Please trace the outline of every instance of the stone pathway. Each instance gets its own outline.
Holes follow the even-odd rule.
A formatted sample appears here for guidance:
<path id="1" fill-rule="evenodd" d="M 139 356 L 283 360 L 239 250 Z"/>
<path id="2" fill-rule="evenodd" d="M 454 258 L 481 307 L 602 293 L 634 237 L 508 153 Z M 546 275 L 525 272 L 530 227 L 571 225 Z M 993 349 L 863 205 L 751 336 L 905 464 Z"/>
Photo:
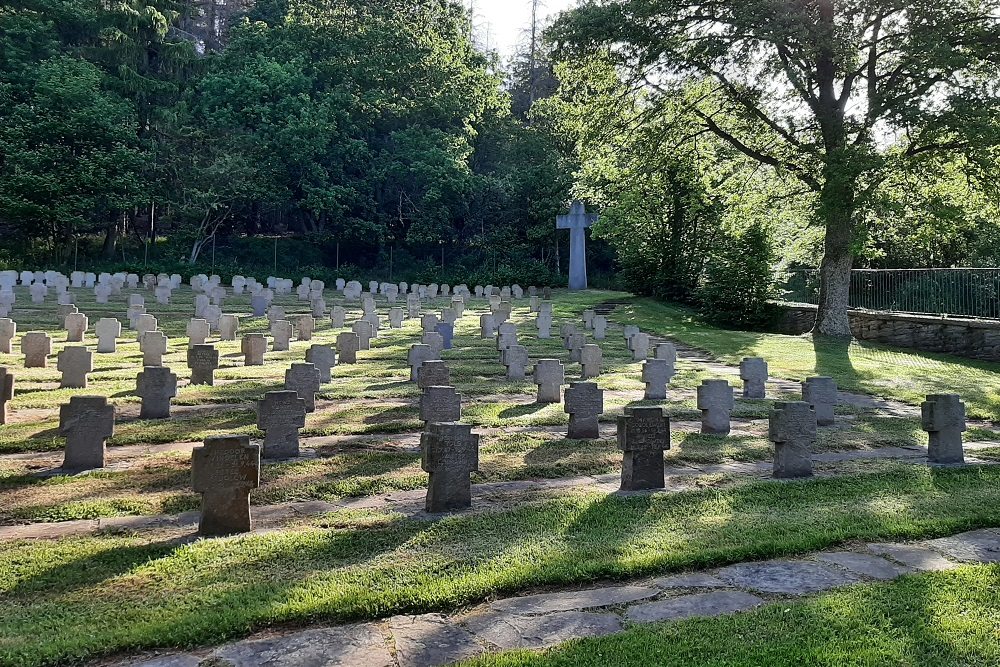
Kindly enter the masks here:
<path id="1" fill-rule="evenodd" d="M 632 625 L 739 613 L 764 605 L 860 583 L 888 581 L 910 573 L 946 570 L 963 564 L 1000 562 L 1000 529 L 984 529 L 913 543 L 869 543 L 797 557 L 742 563 L 700 572 L 688 572 L 581 590 L 565 590 L 501 599 L 454 614 L 401 615 L 375 622 L 262 633 L 212 649 L 159 655 L 149 654 L 100 663 L 122 667 L 302 667 L 431 667 L 450 664 L 479 654 L 520 648 L 537 649 L 556 645 L 571 639 L 615 634 Z"/>
<path id="2" fill-rule="evenodd" d="M 252 507 L 255 532 L 264 532 L 317 516 L 343 510 L 381 510 L 390 511 L 412 518 L 435 520 L 447 515 L 427 514 L 424 509 L 426 489 L 411 490 L 335 501 L 305 501 Z M 199 512 L 192 511 L 176 515 L 131 516 L 0 526 L 0 542 L 19 539 L 55 539 L 96 534 L 105 532 L 157 530 L 165 529 L 194 530 L 198 525 Z M 563 478 L 496 482 L 472 485 L 473 513 L 522 504 L 536 496 L 575 490 L 613 494 L 620 493 L 620 473 Z M 771 479 L 772 461 L 757 462 L 729 462 L 718 464 L 671 464 L 665 466 L 666 488 L 653 493 L 676 493 L 690 489 L 685 479 L 712 475 L 755 476 L 764 479 Z M 817 453 L 812 458 L 816 464 L 834 464 L 854 461 L 877 460 L 894 460 L 905 463 L 926 464 L 926 449 L 918 447 L 888 447 L 878 449 Z M 993 465 L 997 463 L 968 457 L 966 463 L 976 465 Z M 835 476 L 836 472 L 816 470 L 817 476 Z M 996 446 L 996 443 L 977 443 L 979 447 Z"/>

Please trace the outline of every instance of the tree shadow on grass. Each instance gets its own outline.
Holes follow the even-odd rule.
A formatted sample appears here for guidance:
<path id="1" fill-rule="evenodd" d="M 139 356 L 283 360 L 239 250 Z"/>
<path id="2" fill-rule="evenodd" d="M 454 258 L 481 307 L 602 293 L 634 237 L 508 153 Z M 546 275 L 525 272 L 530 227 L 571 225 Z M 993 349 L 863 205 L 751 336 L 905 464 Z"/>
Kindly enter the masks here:
<path id="1" fill-rule="evenodd" d="M 824 336 L 814 336 L 812 340 L 815 357 L 815 373 L 819 376 L 828 376 L 834 378 L 840 388 L 855 391 L 860 390 L 860 377 L 853 365 L 850 358 L 850 353 L 852 346 L 857 344 L 853 339 Z"/>

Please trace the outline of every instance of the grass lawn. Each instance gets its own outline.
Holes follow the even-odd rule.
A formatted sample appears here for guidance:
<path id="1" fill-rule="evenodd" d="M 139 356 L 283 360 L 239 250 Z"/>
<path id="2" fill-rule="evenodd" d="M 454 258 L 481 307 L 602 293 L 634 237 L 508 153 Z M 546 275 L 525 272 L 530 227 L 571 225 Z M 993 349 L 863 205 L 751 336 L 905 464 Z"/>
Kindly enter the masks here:
<path id="1" fill-rule="evenodd" d="M 961 395 L 970 417 L 1000 420 L 1000 364 L 966 359 L 952 356 L 905 350 L 856 341 L 849 344 L 830 340 L 815 341 L 811 336 L 794 336 L 727 330 L 704 324 L 688 309 L 645 298 L 627 298 L 612 315 L 619 323 L 635 323 L 645 330 L 674 338 L 683 343 L 702 350 L 727 364 L 737 364 L 745 356 L 759 356 L 767 359 L 771 376 L 800 380 L 816 374 L 834 377 L 841 389 L 890 398 L 918 406 L 929 393 L 957 393 Z"/>
<path id="2" fill-rule="evenodd" d="M 984 667 L 1000 665 L 1000 565 L 966 566 L 952 571 L 910 575 L 889 583 L 861 585 L 797 601 L 772 603 L 750 612 L 722 617 L 634 627 L 619 635 L 574 641 L 541 653 L 520 651 L 488 656 L 462 663 L 463 667 L 644 667 L 666 665 L 673 667 L 796 667 L 805 666 L 852 667 L 857 666 Z"/>
<path id="3" fill-rule="evenodd" d="M 849 540 L 886 540 L 937 536 L 980 527 L 1000 525 L 1000 470 L 991 468 L 942 470 L 903 465 L 878 467 L 879 472 L 790 483 L 754 481 L 722 488 L 647 496 L 624 497 L 579 493 L 490 513 L 458 515 L 434 523 L 379 513 L 340 512 L 295 529 L 223 539 L 190 541 L 171 533 L 6 543 L 0 557 L 0 664 L 21 666 L 47 664 L 145 647 L 180 647 L 217 642 L 273 624 L 383 617 L 391 613 L 448 610 L 495 595 L 516 593 L 537 587 L 621 578 L 817 550 Z"/>

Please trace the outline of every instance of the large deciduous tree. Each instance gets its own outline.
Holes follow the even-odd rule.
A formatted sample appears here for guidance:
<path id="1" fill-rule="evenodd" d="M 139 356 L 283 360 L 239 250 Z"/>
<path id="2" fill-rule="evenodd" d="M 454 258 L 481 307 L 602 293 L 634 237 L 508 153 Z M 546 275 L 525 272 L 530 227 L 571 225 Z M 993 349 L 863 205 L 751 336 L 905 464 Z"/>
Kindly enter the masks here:
<path id="1" fill-rule="evenodd" d="M 992 166 L 986 149 L 998 143 L 996 115 L 1000 105 L 997 64 L 1000 59 L 1000 6 L 988 0 L 739 0 L 592 0 L 561 18 L 550 34 L 565 50 L 609 49 L 640 83 L 667 94 L 693 78 L 711 82 L 711 91 L 691 104 L 692 110 L 711 131 L 754 160 L 795 176 L 817 194 L 816 221 L 825 227 L 825 246 L 821 269 L 821 293 L 815 334 L 850 337 L 847 313 L 851 268 L 863 235 L 861 212 L 871 204 L 885 175 L 949 153 L 961 153 L 973 164 L 988 170 Z"/>

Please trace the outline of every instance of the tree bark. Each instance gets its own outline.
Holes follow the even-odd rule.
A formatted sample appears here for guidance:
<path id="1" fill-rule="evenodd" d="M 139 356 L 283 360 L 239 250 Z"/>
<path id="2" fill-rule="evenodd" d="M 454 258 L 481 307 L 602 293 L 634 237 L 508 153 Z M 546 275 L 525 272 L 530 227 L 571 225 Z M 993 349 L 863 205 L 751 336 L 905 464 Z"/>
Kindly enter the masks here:
<path id="1" fill-rule="evenodd" d="M 813 330 L 814 335 L 848 338 L 852 337 L 848 315 L 850 283 L 853 263 L 855 232 L 855 180 L 844 167 L 835 164 L 827 166 L 825 183 L 820 196 L 820 215 L 826 227 L 823 259 L 820 268 L 820 296 L 816 323 Z"/>
<path id="2" fill-rule="evenodd" d="M 114 213 L 106 228 L 106 233 L 102 248 L 102 257 L 105 259 L 114 259 L 116 247 L 119 231 L 120 213 Z"/>

